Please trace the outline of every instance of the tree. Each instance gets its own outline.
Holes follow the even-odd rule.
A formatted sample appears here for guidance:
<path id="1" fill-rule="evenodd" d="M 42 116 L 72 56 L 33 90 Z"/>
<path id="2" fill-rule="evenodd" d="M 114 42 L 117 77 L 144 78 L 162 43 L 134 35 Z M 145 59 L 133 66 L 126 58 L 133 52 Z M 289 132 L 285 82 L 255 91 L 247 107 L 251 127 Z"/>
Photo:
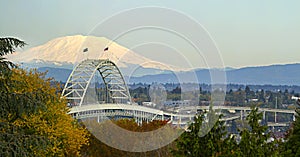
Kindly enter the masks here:
<path id="1" fill-rule="evenodd" d="M 182 134 L 176 143 L 176 149 L 173 149 L 172 152 L 174 156 L 198 157 L 215 156 L 233 156 L 238 155 L 233 151 L 237 144 L 233 139 L 229 137 L 226 138 L 226 134 L 224 122 L 220 120 L 221 116 L 217 116 L 217 121 L 211 117 L 216 117 L 214 110 L 210 109 L 209 113 L 202 113 L 194 117 L 194 122 L 188 127 L 187 131 Z M 206 126 L 204 126 L 212 122 L 215 122 L 213 126 L 211 129 Z M 209 117 L 207 122 L 206 116 Z M 207 129 L 210 129 L 208 132 Z"/>
<path id="2" fill-rule="evenodd" d="M 243 91 L 240 87 L 238 90 L 232 93 L 232 100 L 230 101 L 233 101 L 237 104 L 235 105 L 242 106 L 246 103 L 245 102 L 246 96 L 245 91 Z"/>
<path id="3" fill-rule="evenodd" d="M 295 109 L 296 113 L 295 120 L 292 125 L 292 126 L 288 132 L 288 133 L 285 144 L 284 142 L 283 144 L 282 149 L 282 155 L 285 156 L 300 156 L 300 118 L 299 113 L 300 115 L 300 111 L 299 107 Z"/>
<path id="4" fill-rule="evenodd" d="M 0 119 L 2 132 L 0 144 L 2 151 L 0 156 L 39 156 L 74 155 L 78 156 L 81 146 L 88 143 L 87 131 L 74 120 L 71 116 L 67 114 L 69 110 L 66 105 L 66 101 L 57 94 L 58 88 L 50 86 L 50 79 L 45 79 L 45 74 L 39 73 L 33 70 L 29 72 L 21 69 L 12 69 L 10 77 L 1 78 L 0 85 L 1 91 L 0 95 L 1 105 L 1 115 Z"/>
<path id="5" fill-rule="evenodd" d="M 174 144 L 172 143 L 170 144 L 155 150 L 144 152 L 129 152 L 117 149 L 109 146 L 104 143 L 96 138 L 96 132 L 95 134 L 90 136 L 90 143 L 92 144 L 84 146 L 82 150 L 81 151 L 84 156 L 94 156 L 109 157 L 113 156 L 124 157 L 130 156 L 131 157 L 141 157 L 141 156 L 145 157 L 162 156 L 167 157 L 172 155 L 169 151 L 170 148 L 173 148 Z M 113 123 L 123 128 L 124 129 L 135 132 L 146 132 L 150 131 L 155 130 L 163 126 L 170 127 L 172 130 L 171 126 L 165 126 L 168 125 L 166 121 L 155 120 L 148 123 L 144 122 L 140 125 L 137 124 L 134 119 L 119 119 L 117 120 L 112 120 Z M 95 130 L 100 130 L 101 126 L 105 123 L 108 123 L 108 121 L 101 122 L 99 125 L 99 123 L 94 121 L 90 121 L 90 122 L 84 124 L 92 125 L 91 129 L 92 128 L 95 128 Z"/>
<path id="6" fill-rule="evenodd" d="M 263 102 L 265 102 L 265 93 L 263 89 L 260 89 L 262 90 L 257 92 L 258 97 L 258 101 Z"/>
<path id="7" fill-rule="evenodd" d="M 5 38 L 0 38 L 0 70 L 1 70 L 0 72 L 3 73 L 3 70 L 7 70 L 11 67 L 14 67 L 14 64 L 12 62 L 5 60 L 6 59 L 2 56 L 15 52 L 16 47 L 17 48 L 21 48 L 25 46 L 26 44 L 25 42 L 16 38 L 12 38 L 9 37 Z"/>
<path id="8" fill-rule="evenodd" d="M 54 87 L 50 86 L 51 80 L 45 78 L 45 74 L 39 73 L 33 70 L 29 72 L 21 69 L 17 69 L 15 65 L 9 61 L 7 61 L 2 57 L 8 54 L 14 52 L 16 48 L 23 47 L 26 43 L 16 38 L 0 38 L 0 156 L 44 156 L 79 155 L 79 151 L 80 147 L 88 142 L 87 133 L 85 129 L 79 125 L 71 116 L 66 113 L 70 110 L 67 109 L 65 100 L 60 98 L 60 95 L 56 93 L 59 89 L 58 86 Z"/>
<path id="9" fill-rule="evenodd" d="M 248 96 L 249 96 L 251 91 L 249 86 L 246 86 L 245 89 L 246 98 L 248 98 Z"/>
<path id="10" fill-rule="evenodd" d="M 249 128 L 244 128 L 240 130 L 240 134 L 241 140 L 239 144 L 239 149 L 236 151 L 240 151 L 241 156 L 257 157 L 255 156 L 274 156 L 278 155 L 278 150 L 276 146 L 275 147 L 276 142 L 268 142 L 269 138 L 270 140 L 271 134 L 267 132 L 267 126 L 262 126 L 259 122 L 262 118 L 262 113 L 258 113 L 258 107 L 254 108 L 254 106 L 247 117 L 247 119 L 249 126 Z"/>

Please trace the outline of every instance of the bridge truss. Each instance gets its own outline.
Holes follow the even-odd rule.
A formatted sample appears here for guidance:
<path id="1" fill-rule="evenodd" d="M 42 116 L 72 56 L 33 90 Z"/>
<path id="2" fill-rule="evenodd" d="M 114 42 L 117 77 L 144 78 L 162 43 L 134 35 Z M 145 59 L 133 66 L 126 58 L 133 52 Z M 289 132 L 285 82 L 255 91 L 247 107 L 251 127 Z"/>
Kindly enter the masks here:
<path id="1" fill-rule="evenodd" d="M 87 92 L 88 87 L 91 83 L 93 77 L 95 76 L 96 72 L 99 72 L 101 76 L 105 86 L 106 96 L 105 103 L 123 103 L 121 104 L 127 103 L 131 104 L 131 99 L 128 88 L 120 71 L 114 63 L 109 60 L 101 60 L 87 59 L 82 62 L 75 67 L 69 77 L 67 81 L 63 90 L 62 95 L 68 100 L 70 104 L 77 106 L 81 106 L 82 105 Z"/>

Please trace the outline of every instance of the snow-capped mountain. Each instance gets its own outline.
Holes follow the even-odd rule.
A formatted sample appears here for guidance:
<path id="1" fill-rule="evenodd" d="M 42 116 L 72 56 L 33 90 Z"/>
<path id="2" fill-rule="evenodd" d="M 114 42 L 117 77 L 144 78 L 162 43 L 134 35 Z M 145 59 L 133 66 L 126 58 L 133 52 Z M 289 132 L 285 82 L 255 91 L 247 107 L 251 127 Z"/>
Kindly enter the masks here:
<path id="1" fill-rule="evenodd" d="M 120 67 L 129 67 L 138 66 L 144 68 L 150 68 L 162 70 L 167 70 L 166 67 L 171 67 L 176 70 L 180 70 L 179 68 L 169 65 L 151 60 L 136 53 L 106 38 L 102 37 L 76 35 L 74 36 L 69 36 L 57 38 L 50 41 L 40 46 L 34 47 L 22 52 L 17 52 L 6 57 L 16 63 L 30 65 L 34 64 L 38 67 L 43 67 L 44 63 L 46 65 L 50 64 L 54 67 L 61 67 L 64 65 L 76 64 L 85 59 L 109 59 L 116 63 Z M 103 50 L 109 48 L 105 51 Z"/>
<path id="2" fill-rule="evenodd" d="M 186 71 L 163 63 L 157 62 L 136 53 L 110 40 L 103 37 L 84 36 L 78 35 L 75 36 L 71 36 L 56 38 L 40 46 L 34 47 L 22 52 L 17 52 L 6 57 L 13 62 L 25 67 L 36 68 L 41 71 L 48 71 L 48 77 L 54 77 L 56 80 L 65 82 L 75 64 L 87 58 L 92 59 L 109 59 L 115 62 L 120 69 L 125 78 L 130 78 L 129 82 L 134 83 L 140 82 L 145 83 L 157 82 L 161 83 L 172 82 L 176 82 L 177 79 L 173 73 L 164 67 L 170 67 L 186 80 L 195 73 L 200 83 L 211 83 L 210 70 L 223 70 L 221 69 L 192 69 L 195 71 Z M 279 65 L 273 65 L 261 67 L 247 67 L 239 69 L 225 68 L 228 83 L 247 84 L 251 84 L 300 85 L 300 63 L 295 64 Z M 132 72 L 138 68 L 142 70 L 138 72 Z M 108 47 L 107 51 L 103 50 Z"/>

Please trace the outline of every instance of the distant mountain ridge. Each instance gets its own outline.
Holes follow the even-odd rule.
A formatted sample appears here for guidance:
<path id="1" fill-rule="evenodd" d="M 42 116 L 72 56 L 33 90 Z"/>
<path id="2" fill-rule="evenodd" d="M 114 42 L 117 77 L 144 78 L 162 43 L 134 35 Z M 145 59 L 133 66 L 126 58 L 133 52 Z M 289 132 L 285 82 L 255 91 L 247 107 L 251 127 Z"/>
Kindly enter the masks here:
<path id="1" fill-rule="evenodd" d="M 300 63 L 295 64 L 277 65 L 264 66 L 256 67 L 248 67 L 237 69 L 226 70 L 227 80 L 227 84 L 240 84 L 263 85 L 300 85 Z M 166 72 L 162 74 L 157 74 L 134 77 L 124 76 L 130 83 L 150 83 L 154 82 L 161 83 L 177 83 L 178 81 L 176 77 L 177 76 L 170 72 Z M 49 67 L 47 68 L 39 68 L 40 71 L 48 70 L 48 76 L 64 82 L 66 81 L 68 76 L 72 71 L 69 69 L 53 68 Z M 211 83 L 210 79 L 210 71 L 207 69 L 202 69 L 194 71 L 195 73 L 198 79 L 198 83 L 202 83 L 209 84 Z M 194 72 L 190 71 L 186 72 L 180 72 L 179 75 L 186 77 L 190 77 Z"/>
<path id="2" fill-rule="evenodd" d="M 37 69 L 40 72 L 47 72 L 46 75 L 47 78 L 53 78 L 57 81 L 66 82 L 68 78 L 72 71 L 73 70 L 61 68 L 46 67 L 42 67 Z"/>
<path id="3" fill-rule="evenodd" d="M 247 67 L 238 69 L 234 69 L 225 71 L 226 73 L 227 83 L 242 84 L 249 84 L 262 85 L 266 84 L 279 85 L 300 85 L 300 63 L 295 63 L 297 64 L 275 65 L 255 67 Z M 169 76 L 165 75 L 149 75 L 141 77 L 136 77 L 132 78 L 132 82 L 139 82 L 143 81 L 148 83 L 160 81 L 165 83 L 168 82 L 166 78 L 175 80 L 174 76 L 170 75 Z M 204 83 L 211 84 L 210 71 L 207 69 L 202 69 L 200 70 L 196 70 L 195 73 L 197 75 L 199 83 Z M 186 72 L 185 75 L 192 75 L 193 72 Z"/>
<path id="4" fill-rule="evenodd" d="M 227 79 L 228 77 L 230 82 L 231 82 L 243 84 L 264 84 L 285 85 L 300 85 L 300 66 L 299 62 L 294 64 L 276 65 L 267 66 L 255 67 L 247 67 L 229 71 L 227 73 Z"/>

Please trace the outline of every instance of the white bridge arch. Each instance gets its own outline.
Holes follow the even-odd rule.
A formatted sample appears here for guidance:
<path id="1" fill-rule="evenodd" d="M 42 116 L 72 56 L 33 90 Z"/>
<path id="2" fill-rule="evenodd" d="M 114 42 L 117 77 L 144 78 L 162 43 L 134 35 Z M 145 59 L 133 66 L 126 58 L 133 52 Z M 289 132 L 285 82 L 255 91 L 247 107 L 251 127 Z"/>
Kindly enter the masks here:
<path id="1" fill-rule="evenodd" d="M 63 90 L 62 95 L 71 103 L 77 106 L 81 106 L 86 95 L 88 87 L 91 83 L 92 79 L 96 72 L 99 72 L 105 85 L 106 93 L 106 103 L 131 103 L 131 99 L 128 88 L 120 71 L 116 65 L 112 61 L 108 60 L 101 60 L 87 59 L 82 62 L 75 67 L 69 77 L 67 81 Z"/>

